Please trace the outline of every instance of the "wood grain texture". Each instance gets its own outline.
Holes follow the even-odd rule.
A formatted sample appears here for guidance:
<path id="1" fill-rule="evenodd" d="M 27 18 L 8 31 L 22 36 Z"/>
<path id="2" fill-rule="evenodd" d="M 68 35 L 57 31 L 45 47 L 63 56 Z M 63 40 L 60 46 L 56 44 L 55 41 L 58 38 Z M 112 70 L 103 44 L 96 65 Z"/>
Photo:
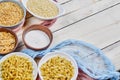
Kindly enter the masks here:
<path id="1" fill-rule="evenodd" d="M 82 20 L 86 20 L 85 19 L 99 13 L 104 11 L 105 10 L 106 10 L 114 6 L 119 4 L 120 2 L 120 0 L 102 0 L 102 1 L 92 4 L 91 6 L 82 8 L 77 11 L 75 11 L 72 13 L 66 15 L 59 18 L 55 24 L 50 28 L 52 31 L 57 31 L 64 28 L 64 27 L 68 27 L 70 25 L 78 22 Z"/>
<path id="2" fill-rule="evenodd" d="M 102 48 L 120 39 L 120 36 L 118 35 L 120 31 L 119 20 L 120 22 L 119 14 L 120 12 L 118 10 L 120 9 L 120 5 L 118 5 L 114 7 L 101 13 L 90 17 L 84 20 L 69 26 L 70 27 L 65 28 L 62 30 L 58 31 L 54 33 L 54 42 L 53 44 L 59 43 L 56 41 L 68 39 L 71 38 L 83 40 L 91 43 L 99 47 L 100 48 Z M 109 15 L 111 14 L 111 11 L 113 15 Z M 115 12 L 112 12 L 113 11 Z M 117 16 L 119 17 L 116 17 Z"/>

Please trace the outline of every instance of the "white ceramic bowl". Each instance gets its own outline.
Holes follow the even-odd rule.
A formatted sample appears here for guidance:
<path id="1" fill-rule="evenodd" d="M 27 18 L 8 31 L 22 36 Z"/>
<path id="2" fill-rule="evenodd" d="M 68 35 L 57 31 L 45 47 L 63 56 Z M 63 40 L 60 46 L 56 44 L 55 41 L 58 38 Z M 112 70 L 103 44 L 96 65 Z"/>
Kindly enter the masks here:
<path id="1" fill-rule="evenodd" d="M 64 14 L 64 10 L 61 5 L 52 0 L 49 0 L 56 5 L 59 10 L 59 14 L 58 15 L 53 17 L 47 18 L 40 16 L 39 16 L 35 14 L 31 11 L 28 9 L 26 4 L 28 0 L 22 0 L 22 3 L 29 13 L 30 13 L 34 16 L 40 19 L 45 20 L 49 20 L 57 18 L 63 15 Z"/>
<path id="2" fill-rule="evenodd" d="M 76 79 L 78 75 L 78 67 L 76 61 L 69 55 L 63 52 L 51 52 L 49 53 L 48 53 L 44 56 L 42 58 L 39 62 L 38 67 L 39 77 L 40 75 L 41 80 L 43 80 L 43 78 L 41 74 L 40 67 L 43 66 L 41 65 L 45 63 L 50 59 L 54 57 L 59 56 L 64 58 L 71 62 L 74 68 L 74 74 L 72 78 L 70 79 L 72 80 L 76 80 Z"/>
<path id="3" fill-rule="evenodd" d="M 28 60 L 32 63 L 33 67 L 33 76 L 34 80 L 36 80 L 38 71 L 37 70 L 37 65 L 35 61 L 32 59 L 34 58 L 32 58 L 26 54 L 24 53 L 18 52 L 15 52 L 8 54 L 1 59 L 0 60 L 0 64 L 4 61 L 11 56 L 15 55 L 24 57 L 30 59 Z M 0 79 L 1 80 L 2 80 L 1 76 Z M 1 75 L 1 71 L 0 73 Z M 24 74 L 24 73 L 23 72 L 23 74 Z"/>

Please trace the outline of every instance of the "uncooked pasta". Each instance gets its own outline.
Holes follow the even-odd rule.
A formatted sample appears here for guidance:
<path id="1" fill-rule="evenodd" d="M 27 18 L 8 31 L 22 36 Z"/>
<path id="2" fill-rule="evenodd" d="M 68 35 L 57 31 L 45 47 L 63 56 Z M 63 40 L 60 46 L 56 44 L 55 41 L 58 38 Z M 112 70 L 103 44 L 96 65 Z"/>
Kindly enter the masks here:
<path id="1" fill-rule="evenodd" d="M 59 56 L 55 56 L 57 57 L 54 57 L 50 59 L 46 62 L 43 64 L 42 65 L 40 68 L 41 74 L 43 76 L 43 80 L 71 80 L 71 79 L 73 76 L 74 72 L 74 68 L 71 62 L 66 59 Z"/>
<path id="2" fill-rule="evenodd" d="M 0 32 L 0 53 L 5 54 L 3 53 L 7 53 L 14 49 L 16 43 L 15 38 L 15 36 L 8 32 Z"/>
<path id="3" fill-rule="evenodd" d="M 24 13 L 22 9 L 17 3 L 11 2 L 1 2 L 0 5 L 0 25 L 6 26 L 9 27 L 16 24 L 21 21 L 24 15 L 23 16 Z"/>
<path id="4" fill-rule="evenodd" d="M 58 15 L 59 11 L 56 5 L 51 2 L 48 0 L 28 0 L 27 4 L 27 8 L 32 12 L 38 16 L 41 16 L 46 18 L 53 17 L 57 15 Z"/>
<path id="5" fill-rule="evenodd" d="M 28 60 L 29 59 L 22 56 L 13 55 L 11 56 L 5 60 L 0 64 L 0 76 L 2 79 L 3 80 L 33 80 L 33 70 L 32 63 Z"/>

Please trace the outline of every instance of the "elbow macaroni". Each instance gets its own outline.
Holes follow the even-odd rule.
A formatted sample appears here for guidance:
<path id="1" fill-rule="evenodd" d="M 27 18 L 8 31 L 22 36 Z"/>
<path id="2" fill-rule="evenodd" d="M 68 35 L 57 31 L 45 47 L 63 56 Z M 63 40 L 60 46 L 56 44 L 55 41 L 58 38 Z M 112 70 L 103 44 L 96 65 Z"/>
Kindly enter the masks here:
<path id="1" fill-rule="evenodd" d="M 73 76 L 74 72 L 74 68 L 71 63 L 70 61 L 66 60 L 66 59 L 59 56 L 55 56 L 57 57 L 54 57 L 49 60 L 40 67 L 41 75 L 42 75 L 44 80 L 71 80 L 71 79 Z"/>

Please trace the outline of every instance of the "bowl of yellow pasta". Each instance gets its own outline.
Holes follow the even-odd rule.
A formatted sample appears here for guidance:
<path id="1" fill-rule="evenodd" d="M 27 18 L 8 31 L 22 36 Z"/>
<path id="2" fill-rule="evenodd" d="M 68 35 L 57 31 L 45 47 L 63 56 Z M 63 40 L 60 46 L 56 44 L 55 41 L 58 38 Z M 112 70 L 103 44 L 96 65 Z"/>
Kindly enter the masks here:
<path id="1" fill-rule="evenodd" d="M 26 54 L 19 52 L 13 52 L 15 53 L 11 53 L 3 57 L 0 61 L 0 80 L 36 80 L 37 74 L 37 65 L 33 59 L 29 56 Z"/>
<path id="2" fill-rule="evenodd" d="M 44 20 L 48 20 L 55 19 L 55 18 L 59 17 L 64 14 L 64 10 L 61 5 L 52 0 L 22 0 L 22 2 L 24 6 L 27 10 L 29 12 L 34 16 L 40 19 Z"/>
<path id="3" fill-rule="evenodd" d="M 13 52 L 16 48 L 18 44 L 18 38 L 16 34 L 14 34 L 16 33 L 12 31 L 12 30 L 4 28 L 0 28 L 0 54 L 7 54 Z"/>
<path id="4" fill-rule="evenodd" d="M 78 75 L 78 67 L 76 61 L 69 55 L 63 52 L 51 52 L 47 54 L 43 57 L 42 58 L 39 63 L 38 66 L 39 75 L 41 79 L 42 80 L 76 80 L 76 79 Z"/>

